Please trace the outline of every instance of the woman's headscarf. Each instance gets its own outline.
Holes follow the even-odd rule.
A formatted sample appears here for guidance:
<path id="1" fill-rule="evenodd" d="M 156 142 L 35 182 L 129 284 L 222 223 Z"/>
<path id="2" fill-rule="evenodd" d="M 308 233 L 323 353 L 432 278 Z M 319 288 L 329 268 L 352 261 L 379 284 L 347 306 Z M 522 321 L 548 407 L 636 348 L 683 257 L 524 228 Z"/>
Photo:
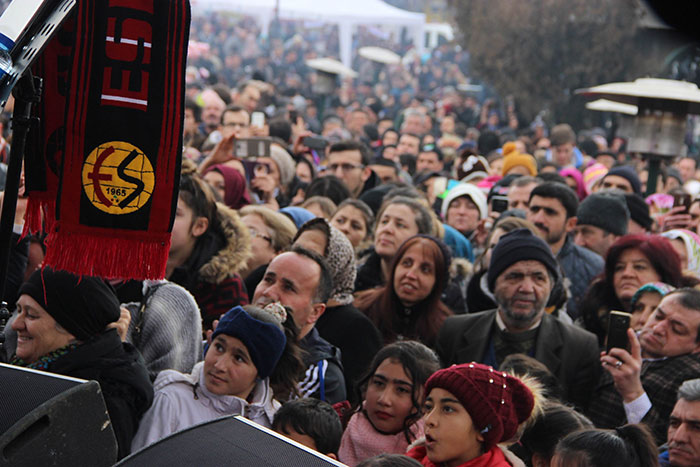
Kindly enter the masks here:
<path id="1" fill-rule="evenodd" d="M 233 209 L 239 209 L 251 203 L 250 196 L 246 188 L 246 181 L 239 171 L 223 164 L 217 164 L 207 168 L 202 175 L 214 170 L 223 176 L 224 180 L 224 204 Z"/>
<path id="2" fill-rule="evenodd" d="M 700 238 L 697 234 L 685 229 L 675 229 L 660 234 L 670 240 L 677 239 L 682 240 L 685 246 L 687 255 L 687 269 L 700 278 Z"/>
<path id="3" fill-rule="evenodd" d="M 337 229 L 329 224 L 330 232 L 330 236 L 327 249 L 326 260 L 331 271 L 334 287 L 330 298 L 342 305 L 350 305 L 353 301 L 353 295 L 356 276 L 356 261 L 354 249 L 352 245 L 345 235 Z"/>
<path id="4" fill-rule="evenodd" d="M 577 169 L 572 167 L 568 167 L 563 169 L 559 171 L 559 174 L 564 177 L 569 177 L 573 178 L 576 182 L 577 187 L 576 192 L 579 200 L 583 200 L 586 196 L 586 191 L 583 179 L 582 173 Z"/>
<path id="5" fill-rule="evenodd" d="M 632 298 L 630 308 L 633 309 L 637 301 L 638 301 L 642 294 L 649 292 L 654 292 L 659 294 L 662 298 L 670 292 L 675 290 L 676 288 L 668 284 L 661 282 L 651 282 L 643 285 L 636 291 Z"/>
<path id="6" fill-rule="evenodd" d="M 301 228 L 306 222 L 316 217 L 315 215 L 306 209 L 296 206 L 288 206 L 279 210 L 279 212 L 285 215 L 293 221 L 297 228 Z"/>

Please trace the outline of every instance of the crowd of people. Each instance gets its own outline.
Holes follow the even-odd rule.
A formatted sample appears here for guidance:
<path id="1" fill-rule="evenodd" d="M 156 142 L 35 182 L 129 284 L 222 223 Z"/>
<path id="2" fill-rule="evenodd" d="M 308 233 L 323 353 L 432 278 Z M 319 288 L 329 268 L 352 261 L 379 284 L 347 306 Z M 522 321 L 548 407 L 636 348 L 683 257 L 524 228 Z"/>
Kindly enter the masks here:
<path id="1" fill-rule="evenodd" d="M 454 45 L 441 46 L 428 55 L 388 68 L 356 57 L 359 77 L 343 81 L 331 95 L 315 92 L 316 74 L 303 61 L 332 51 L 337 40 L 329 28 L 302 35 L 295 23 L 282 23 L 265 39 L 252 19 L 221 16 L 195 17 L 191 35 L 199 42 L 189 66 L 180 187 L 165 278 L 159 281 L 109 280 L 78 276 L 41 265 L 45 248 L 41 236 L 25 238 L 13 246 L 8 291 L 17 308 L 7 328 L 4 360 L 16 365 L 99 381 L 122 458 L 187 427 L 227 415 L 241 415 L 350 466 L 696 466 L 700 464 L 700 179 L 697 155 L 681 155 L 664 163 L 656 181 L 650 180 L 646 159 L 626 150 L 626 141 L 597 128 L 575 130 L 566 123 L 522 122 L 513 99 L 484 100 L 458 87 L 468 82 L 467 54 Z M 622 342 L 609 340 L 612 313 L 630 318 Z M 357 43 L 370 40 L 363 28 Z"/>

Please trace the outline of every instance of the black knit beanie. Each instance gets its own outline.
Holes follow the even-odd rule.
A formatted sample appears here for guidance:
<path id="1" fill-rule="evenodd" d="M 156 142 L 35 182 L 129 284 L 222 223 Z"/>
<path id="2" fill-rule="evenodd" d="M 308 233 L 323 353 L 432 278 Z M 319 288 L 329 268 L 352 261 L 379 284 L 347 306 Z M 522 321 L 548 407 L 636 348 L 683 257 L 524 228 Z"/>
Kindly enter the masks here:
<path id="1" fill-rule="evenodd" d="M 603 181 L 607 176 L 614 175 L 619 176 L 626 179 L 632 187 L 634 193 L 641 194 L 641 182 L 635 170 L 630 166 L 621 165 L 611 168 L 608 172 L 603 178 Z"/>
<path id="2" fill-rule="evenodd" d="M 29 294 L 50 315 L 65 329 L 77 339 L 81 341 L 85 341 L 104 332 L 108 324 L 118 320 L 120 316 L 120 304 L 112 288 L 100 278 L 87 276 L 78 276 L 65 271 L 57 271 L 45 266 L 45 268 L 36 270 L 20 288 L 18 295 Z"/>
<path id="3" fill-rule="evenodd" d="M 646 230 L 650 230 L 652 226 L 653 222 L 649 212 L 650 212 L 649 207 L 641 196 L 634 194 L 625 194 L 625 200 L 632 220 L 641 226 Z"/>
<path id="4" fill-rule="evenodd" d="M 559 270 L 557 260 L 553 255 L 549 246 L 540 238 L 535 236 L 529 229 L 517 229 L 502 236 L 496 245 L 492 253 L 487 275 L 488 286 L 490 291 L 494 291 L 494 286 L 497 278 L 503 271 L 516 262 L 527 260 L 535 260 L 543 263 L 553 275 L 556 281 L 559 276 Z"/>
<path id="5" fill-rule="evenodd" d="M 578 225 L 591 225 L 602 229 L 615 235 L 621 236 L 627 233 L 629 219 L 630 215 L 623 195 L 615 193 L 605 192 L 591 194 L 582 201 L 577 211 Z"/>

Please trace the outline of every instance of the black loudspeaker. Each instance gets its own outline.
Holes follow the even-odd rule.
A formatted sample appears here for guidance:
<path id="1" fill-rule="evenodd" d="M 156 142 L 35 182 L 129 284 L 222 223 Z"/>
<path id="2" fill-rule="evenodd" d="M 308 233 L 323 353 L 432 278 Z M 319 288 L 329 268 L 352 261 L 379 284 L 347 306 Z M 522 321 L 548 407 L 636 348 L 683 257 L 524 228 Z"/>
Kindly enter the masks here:
<path id="1" fill-rule="evenodd" d="M 87 381 L 9 365 L 0 364 L 0 419 L 0 466 L 53 466 L 76 465 L 107 466 L 113 465 L 117 458 L 117 444 L 99 384 L 95 381 Z"/>
<path id="2" fill-rule="evenodd" d="M 216 419 L 178 432 L 139 451 L 122 460 L 117 466 L 142 467 L 170 467 L 175 465 L 242 466 L 328 467 L 346 465 L 318 453 L 240 416 L 233 416 Z"/>

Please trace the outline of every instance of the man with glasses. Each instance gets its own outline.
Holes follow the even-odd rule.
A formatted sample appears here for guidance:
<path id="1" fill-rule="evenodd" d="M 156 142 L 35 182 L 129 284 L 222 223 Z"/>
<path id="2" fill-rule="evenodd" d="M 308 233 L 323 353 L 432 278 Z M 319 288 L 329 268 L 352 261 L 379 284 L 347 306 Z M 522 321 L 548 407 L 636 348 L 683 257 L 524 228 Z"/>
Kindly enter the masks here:
<path id="1" fill-rule="evenodd" d="M 223 137 L 227 137 L 235 133 L 240 138 L 245 138 L 249 137 L 250 117 L 248 111 L 241 107 L 236 105 L 230 105 L 223 111 L 221 122 L 221 132 Z"/>
<path id="2" fill-rule="evenodd" d="M 353 198 L 357 198 L 363 192 L 379 184 L 378 178 L 369 167 L 369 155 L 368 150 L 362 143 L 350 140 L 344 140 L 330 146 L 328 158 L 327 172 L 336 176 L 344 182 L 349 190 Z"/>

